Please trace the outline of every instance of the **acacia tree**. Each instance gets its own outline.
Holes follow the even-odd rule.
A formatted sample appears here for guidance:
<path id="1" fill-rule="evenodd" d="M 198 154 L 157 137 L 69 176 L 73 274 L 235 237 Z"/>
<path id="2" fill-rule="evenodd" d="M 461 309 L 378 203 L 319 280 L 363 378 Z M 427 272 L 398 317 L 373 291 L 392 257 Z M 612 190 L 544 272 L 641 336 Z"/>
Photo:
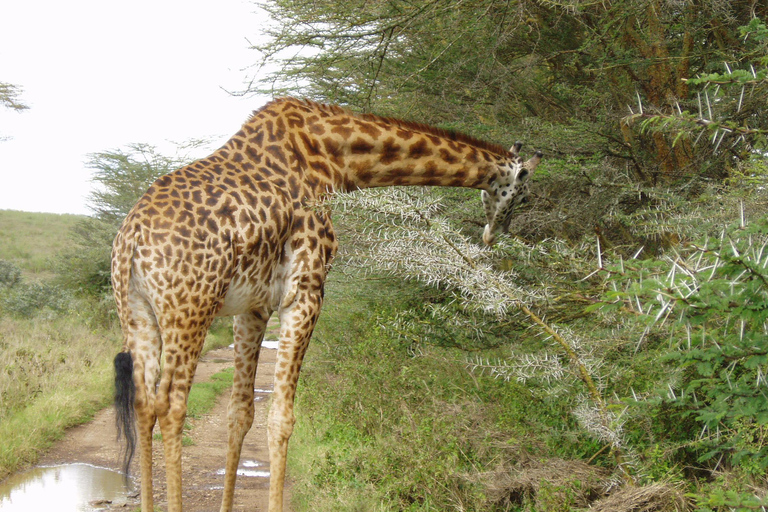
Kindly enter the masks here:
<path id="1" fill-rule="evenodd" d="M 747 25 L 752 18 L 768 16 L 767 5 L 748 0 L 701 0 L 682 2 L 670 0 L 623 0 L 610 2 L 507 0 L 344 1 L 274 0 L 265 5 L 274 20 L 270 41 L 259 48 L 270 62 L 279 62 L 279 70 L 258 85 L 274 92 L 292 92 L 368 110 L 415 118 L 431 123 L 452 122 L 454 127 L 482 136 L 492 132 L 494 138 L 511 143 L 525 130 L 551 155 L 566 154 L 610 155 L 633 162 L 636 178 L 647 183 L 668 182 L 686 174 L 699 173 L 703 162 L 713 160 L 711 152 L 702 152 L 687 140 L 677 140 L 659 131 L 646 134 L 627 117 L 627 107 L 641 103 L 647 111 L 669 114 L 693 101 L 687 79 L 749 57 L 737 27 Z M 721 156 L 713 166 L 724 167 Z"/>
<path id="2" fill-rule="evenodd" d="M 6 108 L 17 111 L 22 111 L 30 108 L 19 100 L 19 97 L 22 89 L 18 86 L 10 83 L 0 82 L 0 105 Z M 0 136 L 0 141 L 7 140 L 9 137 Z"/>
<path id="3" fill-rule="evenodd" d="M 0 82 L 0 104 L 7 108 L 18 111 L 24 110 L 30 108 L 20 101 L 19 97 L 22 90 L 18 85 L 2 82 Z"/>
<path id="4" fill-rule="evenodd" d="M 87 201 L 94 215 L 80 222 L 72 231 L 73 248 L 61 255 L 58 272 L 66 285 L 95 294 L 101 293 L 110 288 L 110 267 L 112 242 L 122 221 L 139 198 L 155 179 L 176 169 L 189 160 L 186 156 L 169 157 L 161 154 L 156 147 L 147 144 L 131 144 L 127 148 L 91 154 L 87 164 L 94 172 L 92 180 L 97 185 Z"/>

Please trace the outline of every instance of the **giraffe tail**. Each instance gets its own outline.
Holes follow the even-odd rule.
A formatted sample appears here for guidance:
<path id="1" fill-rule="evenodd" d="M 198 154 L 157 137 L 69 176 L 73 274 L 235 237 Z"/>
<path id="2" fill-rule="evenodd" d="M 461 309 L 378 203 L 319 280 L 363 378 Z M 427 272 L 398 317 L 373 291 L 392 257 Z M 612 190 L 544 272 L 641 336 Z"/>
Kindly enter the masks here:
<path id="1" fill-rule="evenodd" d="M 134 416 L 134 408 L 135 386 L 133 380 L 133 361 L 130 352 L 121 352 L 114 358 L 115 376 L 115 400 L 116 420 L 118 439 L 125 438 L 125 449 L 123 453 L 123 470 L 127 479 L 129 473 L 130 464 L 135 451 L 136 439 Z"/>
<path id="2" fill-rule="evenodd" d="M 124 439 L 125 444 L 122 456 L 122 463 L 124 475 L 128 478 L 130 465 L 136 449 L 136 435 L 134 405 L 135 393 L 135 385 L 133 379 L 133 359 L 129 348 L 124 345 L 122 351 L 114 358 L 115 380 L 115 389 L 114 402 L 116 414 L 117 440 Z M 135 250 L 137 235 L 129 230 L 125 230 L 125 224 L 117 234 L 113 244 L 113 252 L 111 272 L 112 284 L 119 316 L 124 324 L 124 315 L 128 315 L 128 292 L 133 254 Z M 125 324 L 123 326 L 124 340 L 128 340 L 125 336 Z"/>

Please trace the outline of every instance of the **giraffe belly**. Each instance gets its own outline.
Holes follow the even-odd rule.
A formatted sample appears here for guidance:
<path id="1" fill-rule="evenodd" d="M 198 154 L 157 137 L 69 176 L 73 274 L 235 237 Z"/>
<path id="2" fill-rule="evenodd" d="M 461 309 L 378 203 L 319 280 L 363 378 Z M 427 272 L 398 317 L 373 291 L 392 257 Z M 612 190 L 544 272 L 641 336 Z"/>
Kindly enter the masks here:
<path id="1" fill-rule="evenodd" d="M 257 311 L 270 313 L 278 309 L 285 292 L 288 288 L 287 284 L 289 280 L 289 270 L 292 262 L 291 258 L 287 258 L 285 262 L 276 266 L 272 271 L 272 278 L 266 282 L 259 278 L 258 273 L 253 273 L 249 275 L 238 274 L 232 280 L 225 296 L 223 305 L 216 316 L 230 316 Z"/>
<path id="2" fill-rule="evenodd" d="M 218 312 L 216 316 L 231 316 L 246 313 L 259 308 L 254 308 L 254 302 L 259 302 L 254 300 L 254 292 L 253 287 L 247 285 L 247 283 L 237 283 L 233 282 L 229 288 L 224 300 L 224 304 Z"/>

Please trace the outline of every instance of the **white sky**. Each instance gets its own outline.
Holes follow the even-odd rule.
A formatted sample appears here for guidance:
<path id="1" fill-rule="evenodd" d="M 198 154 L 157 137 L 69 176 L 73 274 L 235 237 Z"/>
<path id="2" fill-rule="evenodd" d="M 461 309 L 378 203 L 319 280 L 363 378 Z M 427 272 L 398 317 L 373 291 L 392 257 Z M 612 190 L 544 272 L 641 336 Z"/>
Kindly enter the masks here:
<path id="1" fill-rule="evenodd" d="M 239 129 L 250 113 L 268 100 L 264 97 L 233 97 L 224 90 L 242 90 L 260 56 L 247 46 L 258 39 L 266 16 L 247 0 L 132 0 L 124 3 L 99 0 L 13 0 L 3 3 L 0 31 L 0 81 L 22 86 L 21 101 L 31 108 L 19 113 L 0 107 L 0 137 L 12 137 L 0 143 L 0 209 L 87 214 L 86 198 L 91 189 L 91 170 L 84 165 L 89 153 L 124 148 L 127 144 L 145 142 L 158 146 L 163 153 L 172 155 L 174 146 L 168 141 L 181 142 L 194 138 L 213 138 L 212 146 L 193 156 L 204 156 L 213 148 L 218 147 Z"/>

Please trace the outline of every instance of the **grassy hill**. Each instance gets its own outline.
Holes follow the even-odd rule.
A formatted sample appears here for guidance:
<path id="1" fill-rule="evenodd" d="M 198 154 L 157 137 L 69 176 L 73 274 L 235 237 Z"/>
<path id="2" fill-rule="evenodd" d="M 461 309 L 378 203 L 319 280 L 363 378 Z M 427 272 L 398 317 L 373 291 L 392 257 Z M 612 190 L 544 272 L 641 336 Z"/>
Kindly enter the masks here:
<path id="1" fill-rule="evenodd" d="M 70 231 L 84 216 L 65 214 L 37 213 L 8 210 L 0 210 L 0 260 L 10 261 L 22 269 L 26 277 L 41 279 L 52 277 L 52 273 L 49 260 L 68 245 Z"/>

